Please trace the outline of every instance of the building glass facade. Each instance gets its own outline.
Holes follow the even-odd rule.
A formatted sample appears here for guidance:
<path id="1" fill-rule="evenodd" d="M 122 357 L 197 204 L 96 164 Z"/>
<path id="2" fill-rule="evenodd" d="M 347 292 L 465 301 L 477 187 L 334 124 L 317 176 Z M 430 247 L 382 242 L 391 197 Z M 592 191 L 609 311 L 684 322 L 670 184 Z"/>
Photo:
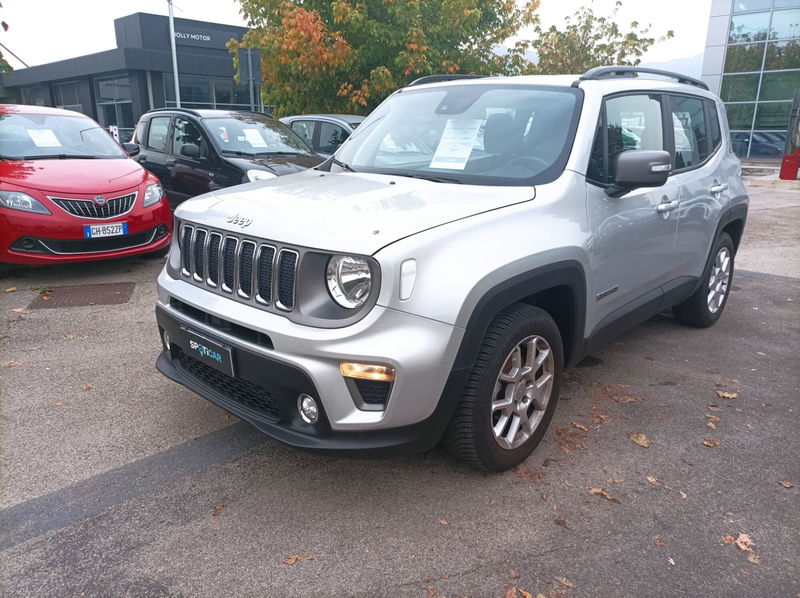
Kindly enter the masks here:
<path id="1" fill-rule="evenodd" d="M 795 90 L 800 89 L 800 0 L 713 0 L 702 76 L 725 102 L 734 150 L 741 158 L 779 158 L 783 154 Z"/>

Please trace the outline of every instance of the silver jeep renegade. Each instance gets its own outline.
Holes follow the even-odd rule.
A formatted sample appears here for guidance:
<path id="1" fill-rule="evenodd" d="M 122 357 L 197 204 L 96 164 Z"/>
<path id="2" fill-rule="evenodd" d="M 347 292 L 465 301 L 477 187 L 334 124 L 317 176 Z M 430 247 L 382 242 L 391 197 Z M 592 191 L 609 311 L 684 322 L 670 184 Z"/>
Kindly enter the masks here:
<path id="1" fill-rule="evenodd" d="M 679 321 L 696 327 L 713 325 L 725 308 L 749 203 L 732 150 L 723 105 L 700 80 L 636 67 L 599 67 L 579 76 L 492 78 L 438 76 L 422 78 L 383 101 L 327 163 L 306 172 L 209 193 L 184 203 L 176 210 L 176 233 L 166 267 L 159 277 L 157 317 L 164 348 L 156 367 L 168 376 L 281 441 L 303 449 L 365 455 L 405 454 L 430 449 L 440 442 L 455 456 L 483 469 L 504 470 L 524 460 L 543 437 L 556 407 L 563 368 L 631 327 L 670 307 Z"/>

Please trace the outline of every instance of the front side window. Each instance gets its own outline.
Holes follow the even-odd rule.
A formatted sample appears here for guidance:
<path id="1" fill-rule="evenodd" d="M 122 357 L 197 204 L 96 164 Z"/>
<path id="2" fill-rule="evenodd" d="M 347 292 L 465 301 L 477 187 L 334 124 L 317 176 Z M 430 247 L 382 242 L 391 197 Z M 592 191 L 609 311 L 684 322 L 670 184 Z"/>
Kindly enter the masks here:
<path id="1" fill-rule="evenodd" d="M 647 94 L 619 96 L 607 99 L 604 104 L 601 116 L 601 125 L 598 131 L 587 174 L 591 180 L 604 184 L 612 184 L 615 179 L 617 158 L 622 151 L 641 150 L 665 150 L 662 114 L 662 99 L 660 95 Z"/>
<path id="2" fill-rule="evenodd" d="M 146 145 L 149 148 L 166 154 L 169 140 L 169 131 L 170 117 L 153 117 L 150 122 Z"/>
<path id="3" fill-rule="evenodd" d="M 391 96 L 365 120 L 338 151 L 337 159 L 351 168 L 368 172 L 425 178 L 438 181 L 478 184 L 523 185 L 547 182 L 555 179 L 562 172 L 573 140 L 582 94 L 578 89 L 481 83 L 404 90 Z M 321 134 L 320 146 L 328 142 Z"/>
<path id="4" fill-rule="evenodd" d="M 674 168 L 678 170 L 691 167 L 702 163 L 710 154 L 704 106 L 701 99 L 682 96 L 672 96 L 671 101 L 671 116 L 674 134 Z"/>
<path id="5" fill-rule="evenodd" d="M 327 154 L 333 154 L 338 148 L 347 138 L 349 134 L 343 127 L 329 122 L 320 122 L 319 144 L 318 151 Z"/>
<path id="6" fill-rule="evenodd" d="M 306 144 L 312 147 L 314 133 L 315 121 L 298 120 L 291 123 L 291 129 L 301 137 Z"/>
<path id="7" fill-rule="evenodd" d="M 176 118 L 172 140 L 172 153 L 175 155 L 181 155 L 181 149 L 184 145 L 193 144 L 200 148 L 200 158 L 207 156 L 208 151 L 208 147 L 203 135 L 198 126 L 194 123 L 186 119 L 180 118 Z"/>
<path id="8" fill-rule="evenodd" d="M 127 158 L 127 156 L 109 134 L 89 118 L 57 115 L 29 114 L 12 113 L 3 115 L 0 121 L 0 159 L 11 160 L 60 159 Z"/>

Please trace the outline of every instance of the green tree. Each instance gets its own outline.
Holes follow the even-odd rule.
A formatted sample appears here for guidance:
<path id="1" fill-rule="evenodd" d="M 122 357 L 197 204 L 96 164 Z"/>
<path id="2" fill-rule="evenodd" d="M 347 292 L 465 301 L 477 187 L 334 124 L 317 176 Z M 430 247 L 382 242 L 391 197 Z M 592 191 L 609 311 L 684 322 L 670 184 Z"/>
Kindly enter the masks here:
<path id="1" fill-rule="evenodd" d="M 318 111 L 367 112 L 394 90 L 420 76 L 437 73 L 469 73 L 484 74 L 520 69 L 526 64 L 522 56 L 528 45 L 523 41 L 505 55 L 499 57 L 493 50 L 506 39 L 513 36 L 524 26 L 533 24 L 539 0 L 532 0 L 520 7 L 512 0 L 443 0 L 439 3 L 419 0 L 239 0 L 242 13 L 251 29 L 240 43 L 232 39 L 228 47 L 234 55 L 239 47 L 258 48 L 262 54 L 263 97 L 266 103 L 277 105 L 276 114 Z"/>
<path id="2" fill-rule="evenodd" d="M 617 23 L 617 18 L 622 2 L 617 0 L 612 14 L 607 17 L 596 15 L 590 6 L 582 7 L 571 17 L 566 18 L 563 30 L 555 26 L 543 30 L 538 20 L 534 27 L 534 36 L 531 45 L 538 55 L 538 62 L 536 71 L 540 74 L 553 74 L 582 73 L 591 68 L 603 65 L 623 65 L 634 66 L 639 64 L 641 56 L 658 40 L 650 36 L 650 27 L 641 27 L 638 22 L 630 23 L 630 31 L 623 31 Z M 672 38 L 674 34 L 670 29 L 660 40 Z"/>

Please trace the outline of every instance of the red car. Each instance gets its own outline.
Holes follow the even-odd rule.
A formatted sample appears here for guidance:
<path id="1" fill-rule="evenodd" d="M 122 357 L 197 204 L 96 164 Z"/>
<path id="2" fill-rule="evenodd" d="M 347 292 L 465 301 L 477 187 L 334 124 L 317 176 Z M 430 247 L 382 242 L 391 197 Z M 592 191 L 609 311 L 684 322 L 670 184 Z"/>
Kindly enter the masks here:
<path id="1" fill-rule="evenodd" d="M 158 179 L 129 157 L 117 142 L 93 120 L 76 112 L 52 108 L 18 105 L 0 105 L 0 271 L 8 264 L 47 264 L 106 259 L 138 254 L 166 255 L 172 234 L 172 218 L 167 200 Z"/>

